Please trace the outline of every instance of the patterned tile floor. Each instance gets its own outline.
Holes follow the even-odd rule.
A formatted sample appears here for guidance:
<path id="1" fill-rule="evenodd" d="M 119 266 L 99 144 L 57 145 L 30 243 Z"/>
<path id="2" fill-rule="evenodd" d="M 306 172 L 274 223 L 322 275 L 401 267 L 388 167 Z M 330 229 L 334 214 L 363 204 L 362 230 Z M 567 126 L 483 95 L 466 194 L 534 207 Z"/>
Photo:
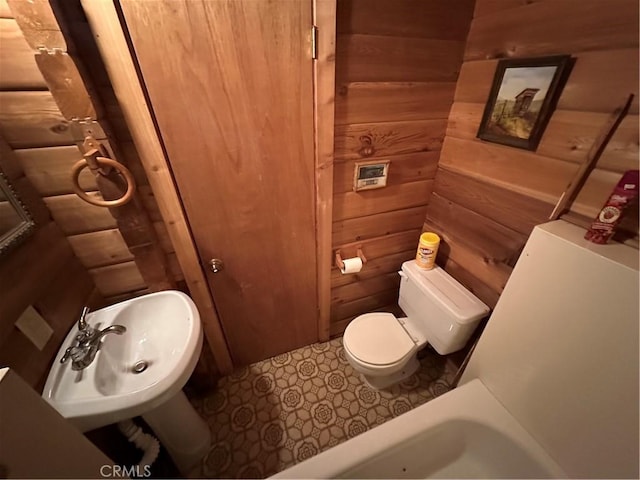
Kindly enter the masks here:
<path id="1" fill-rule="evenodd" d="M 420 357 L 421 368 L 407 380 L 385 391 L 376 391 L 365 385 L 346 360 L 340 337 L 325 343 L 316 344 L 274 357 L 237 370 L 229 376 L 221 378 L 214 393 L 205 397 L 192 397 L 191 401 L 210 426 L 213 437 L 212 445 L 202 464 L 191 473 L 191 478 L 265 478 L 412 409 L 449 390 L 456 371 L 454 366 L 429 348 L 422 351 Z"/>

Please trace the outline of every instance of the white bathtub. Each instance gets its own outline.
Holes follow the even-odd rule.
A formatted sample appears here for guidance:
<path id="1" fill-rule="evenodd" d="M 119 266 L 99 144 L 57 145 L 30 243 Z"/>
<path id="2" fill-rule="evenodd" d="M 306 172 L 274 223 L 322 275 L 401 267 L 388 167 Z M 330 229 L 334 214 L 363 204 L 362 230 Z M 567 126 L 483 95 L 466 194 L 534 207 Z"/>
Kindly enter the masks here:
<path id="1" fill-rule="evenodd" d="M 560 467 L 487 390 L 480 380 L 476 379 L 382 425 L 279 473 L 271 478 L 503 478 L 567 478 Z"/>

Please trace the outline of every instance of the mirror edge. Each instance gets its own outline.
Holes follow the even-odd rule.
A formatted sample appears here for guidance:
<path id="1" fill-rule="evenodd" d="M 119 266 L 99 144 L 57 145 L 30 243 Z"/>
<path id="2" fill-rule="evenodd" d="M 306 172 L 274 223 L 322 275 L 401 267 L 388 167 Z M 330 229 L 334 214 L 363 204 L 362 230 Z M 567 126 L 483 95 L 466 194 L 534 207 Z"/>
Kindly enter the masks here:
<path id="1" fill-rule="evenodd" d="M 10 250 L 17 246 L 35 230 L 36 224 L 26 206 L 20 198 L 4 173 L 0 169 L 0 187 L 7 195 L 9 201 L 14 207 L 22 220 L 21 223 L 0 237 L 0 257 L 2 257 Z"/>

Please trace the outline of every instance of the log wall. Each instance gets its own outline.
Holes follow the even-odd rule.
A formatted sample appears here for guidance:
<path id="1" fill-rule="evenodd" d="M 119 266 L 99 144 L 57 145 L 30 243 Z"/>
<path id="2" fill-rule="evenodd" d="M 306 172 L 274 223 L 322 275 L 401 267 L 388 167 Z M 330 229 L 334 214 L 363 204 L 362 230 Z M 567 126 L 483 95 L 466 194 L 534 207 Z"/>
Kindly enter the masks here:
<path id="1" fill-rule="evenodd" d="M 74 95 L 69 82 L 78 82 L 78 91 L 85 88 L 70 58 L 64 51 L 67 47 L 55 19 L 50 27 L 51 35 L 43 36 L 39 29 L 47 26 L 34 24 L 34 31 L 28 27 L 35 17 L 42 23 L 41 1 L 30 6 L 22 2 L 14 2 L 12 6 L 3 1 L 0 12 L 0 133 L 8 143 L 27 178 L 44 201 L 59 229 L 68 238 L 75 255 L 90 273 L 104 297 L 121 298 L 146 292 L 148 287 L 112 216 L 107 209 L 89 205 L 73 194 L 70 178 L 70 167 L 82 157 L 70 118 L 81 112 L 95 118 L 95 113 L 87 95 Z M 180 281 L 183 277 L 156 202 L 121 114 L 117 115 L 117 102 L 108 100 L 99 115 L 103 118 L 111 114 L 114 126 L 109 135 L 117 138 L 118 156 L 133 172 L 138 188 L 138 194 L 155 228 L 175 279 Z M 87 168 L 80 177 L 80 185 L 94 196 L 98 186 Z M 50 49 L 61 48 L 59 55 L 38 54 L 38 42 Z M 101 78 L 108 84 L 106 73 Z M 77 105 L 81 101 L 87 105 Z M 29 35 L 25 37 L 24 28 Z"/>

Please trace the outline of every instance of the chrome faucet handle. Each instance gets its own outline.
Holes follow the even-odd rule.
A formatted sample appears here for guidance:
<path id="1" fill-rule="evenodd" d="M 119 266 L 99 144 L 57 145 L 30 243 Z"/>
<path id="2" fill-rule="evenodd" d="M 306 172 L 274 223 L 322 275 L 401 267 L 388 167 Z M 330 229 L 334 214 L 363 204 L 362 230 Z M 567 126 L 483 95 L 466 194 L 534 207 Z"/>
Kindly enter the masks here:
<path id="1" fill-rule="evenodd" d="M 68 347 L 65 351 L 64 355 L 63 356 L 60 360 L 61 365 L 62 364 L 66 363 L 71 356 L 72 355 L 73 347 Z"/>
<path id="2" fill-rule="evenodd" d="M 78 327 L 80 331 L 86 330 L 88 327 L 88 323 L 87 323 L 85 318 L 87 314 L 88 314 L 90 309 L 88 306 L 84 306 L 81 313 L 80 317 L 78 321 Z"/>

